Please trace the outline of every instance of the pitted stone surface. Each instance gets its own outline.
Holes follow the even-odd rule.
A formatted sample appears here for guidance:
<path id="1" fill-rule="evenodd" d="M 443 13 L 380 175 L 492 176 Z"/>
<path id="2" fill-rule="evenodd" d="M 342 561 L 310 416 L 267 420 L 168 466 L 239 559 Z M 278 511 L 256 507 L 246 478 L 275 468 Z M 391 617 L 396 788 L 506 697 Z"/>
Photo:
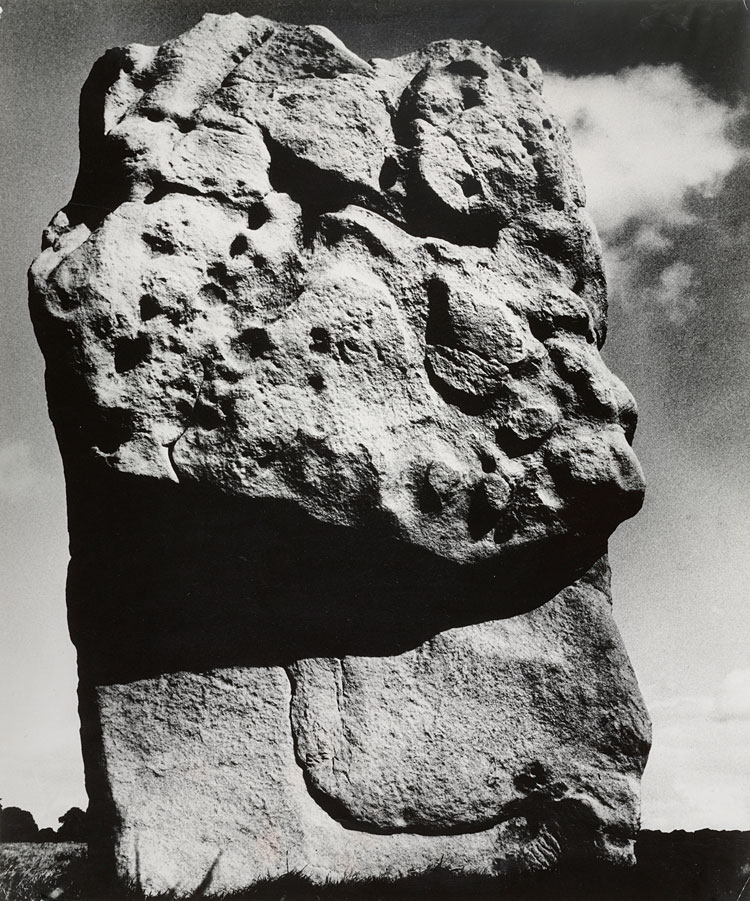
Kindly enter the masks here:
<path id="1" fill-rule="evenodd" d="M 577 858 L 628 864 L 638 826 L 638 783 L 649 745 L 649 722 L 610 610 L 606 538 L 642 504 L 643 478 L 631 447 L 636 419 L 634 399 L 599 357 L 606 330 L 606 294 L 598 240 L 584 210 L 584 193 L 564 129 L 541 99 L 542 75 L 533 60 L 505 58 L 474 41 L 442 41 L 397 59 L 362 61 L 325 29 L 233 16 L 206 15 L 195 28 L 158 48 L 137 45 L 110 51 L 97 63 L 81 96 L 81 170 L 71 201 L 51 222 L 31 272 L 31 313 L 46 360 L 49 404 L 66 467 L 72 556 L 68 585 L 69 623 L 79 652 L 83 746 L 93 815 L 101 825 L 90 851 L 124 881 L 137 880 L 147 893 L 233 892 L 293 870 L 318 881 L 407 875 L 440 867 L 478 873 L 540 870 Z"/>
<path id="2" fill-rule="evenodd" d="M 45 249 L 34 265 L 34 310 L 43 346 L 63 350 L 79 384 L 86 420 L 81 452 L 115 470 L 206 485 L 247 498 L 285 498 L 316 518 L 392 535 L 456 562 L 494 561 L 500 578 L 509 551 L 553 538 L 598 540 L 640 507 L 643 479 L 629 444 L 636 418 L 632 397 L 600 360 L 606 304 L 598 241 L 583 210 L 583 190 L 564 129 L 543 104 L 539 71 L 533 62 L 508 60 L 476 42 L 445 41 L 393 61 L 360 61 L 325 29 L 278 25 L 258 17 L 208 15 L 189 33 L 156 49 L 136 45 L 103 58 L 88 87 L 86 113 L 102 130 L 83 139 L 81 173 L 74 197 L 48 228 Z M 71 428 L 65 403 L 51 405 L 58 427 Z"/>

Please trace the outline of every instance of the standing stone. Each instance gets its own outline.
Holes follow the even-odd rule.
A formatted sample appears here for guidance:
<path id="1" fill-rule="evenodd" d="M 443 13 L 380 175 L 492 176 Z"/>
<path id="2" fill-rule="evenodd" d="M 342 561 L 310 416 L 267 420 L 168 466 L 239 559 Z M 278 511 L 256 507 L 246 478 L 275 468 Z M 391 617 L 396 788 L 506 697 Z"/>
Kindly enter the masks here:
<path id="1" fill-rule="evenodd" d="M 233 16 L 206 15 L 193 30 L 157 48 L 135 45 L 110 51 L 96 64 L 81 96 L 81 168 L 71 202 L 52 220 L 31 271 L 31 309 L 46 360 L 49 404 L 65 464 L 71 541 L 68 599 L 71 633 L 78 650 L 83 744 L 92 815 L 98 824 L 91 854 L 122 880 L 137 880 L 147 893 L 229 892 L 296 870 L 314 881 L 405 875 L 441 867 L 474 873 L 535 872 L 576 860 L 630 864 L 638 825 L 639 781 L 649 745 L 648 719 L 611 613 L 606 543 L 613 529 L 641 507 L 644 483 L 631 445 L 637 413 L 630 393 L 602 364 L 607 300 L 598 240 L 584 210 L 584 193 L 564 128 L 543 103 L 540 71 L 532 59 L 508 59 L 475 41 L 441 41 L 395 60 L 361 60 L 325 29 Z"/>

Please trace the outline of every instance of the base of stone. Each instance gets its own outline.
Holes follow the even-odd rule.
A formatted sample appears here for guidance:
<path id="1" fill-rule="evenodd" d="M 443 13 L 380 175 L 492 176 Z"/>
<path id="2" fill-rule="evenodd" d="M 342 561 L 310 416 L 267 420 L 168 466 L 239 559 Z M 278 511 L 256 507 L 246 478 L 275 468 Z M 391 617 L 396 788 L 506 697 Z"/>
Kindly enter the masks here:
<path id="1" fill-rule="evenodd" d="M 291 666 L 221 668 L 203 673 L 179 672 L 123 684 L 98 685 L 90 693 L 88 741 L 83 742 L 91 791 L 98 784 L 95 807 L 109 824 L 108 840 L 92 844 L 92 855 L 107 855 L 119 881 L 149 894 L 235 893 L 261 882 L 296 874 L 314 884 L 375 879 L 402 879 L 443 870 L 465 875 L 533 874 L 581 860 L 582 865 L 630 865 L 638 823 L 638 781 L 647 743 L 647 723 L 627 659 L 621 651 L 606 592 L 581 579 L 537 610 L 522 616 L 450 630 L 408 653 L 388 658 L 346 658 L 342 661 L 300 661 Z M 349 696 L 335 704 L 336 720 L 319 691 L 320 673 L 339 672 L 349 673 Z M 386 821 L 396 796 L 413 809 L 414 822 Z M 351 811 L 373 811 L 386 818 L 377 828 Z M 487 753 L 499 764 L 496 775 L 489 774 L 483 762 Z M 527 710 L 519 710 L 519 692 L 527 692 Z M 415 659 L 421 668 L 422 683 L 412 678 Z M 392 773 L 381 766 L 390 753 Z M 483 664 L 490 677 L 478 680 Z"/>

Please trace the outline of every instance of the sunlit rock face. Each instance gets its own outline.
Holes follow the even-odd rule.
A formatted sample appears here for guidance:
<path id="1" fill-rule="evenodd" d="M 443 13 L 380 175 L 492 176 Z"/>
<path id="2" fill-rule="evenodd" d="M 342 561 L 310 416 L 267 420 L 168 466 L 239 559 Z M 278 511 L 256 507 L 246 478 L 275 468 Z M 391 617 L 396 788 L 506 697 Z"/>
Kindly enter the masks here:
<path id="1" fill-rule="evenodd" d="M 610 613 L 605 540 L 642 503 L 643 479 L 631 447 L 636 417 L 634 399 L 601 360 L 607 305 L 598 240 L 584 211 L 584 193 L 564 129 L 543 103 L 539 68 L 470 41 L 441 41 L 399 59 L 363 61 L 324 28 L 291 26 L 236 15 L 204 17 L 194 29 L 156 49 L 137 45 L 108 52 L 96 65 L 82 95 L 81 168 L 72 200 L 52 221 L 31 272 L 32 315 L 48 366 L 48 398 L 66 466 L 71 530 L 70 623 L 79 652 L 89 790 L 120 877 L 139 876 L 150 891 L 193 890 L 211 871 L 212 889 L 230 891 L 291 868 L 326 878 L 403 874 L 445 862 L 471 871 L 545 868 L 572 853 L 626 862 L 637 825 L 638 782 L 648 746 L 648 722 Z"/>

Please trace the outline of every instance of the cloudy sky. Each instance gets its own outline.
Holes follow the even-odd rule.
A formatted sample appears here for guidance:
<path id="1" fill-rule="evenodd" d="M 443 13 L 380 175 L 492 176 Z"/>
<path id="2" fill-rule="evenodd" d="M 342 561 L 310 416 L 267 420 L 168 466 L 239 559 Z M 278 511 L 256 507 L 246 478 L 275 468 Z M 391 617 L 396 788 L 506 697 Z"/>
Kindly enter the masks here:
<path id="1" fill-rule="evenodd" d="M 0 151 L 4 175 L 0 196 L 4 229 L 1 253 L 0 490 L 2 597 L 0 640 L 0 799 L 31 810 L 40 825 L 56 825 L 56 817 L 74 804 L 85 806 L 75 704 L 75 656 L 65 628 L 64 581 L 67 556 L 62 472 L 45 408 L 42 363 L 26 313 L 26 268 L 37 251 L 41 229 L 71 193 L 77 167 L 77 94 L 94 60 L 108 47 L 133 42 L 157 44 L 192 26 L 204 11 L 258 13 L 288 21 L 326 24 L 361 56 L 392 56 L 444 36 L 479 39 L 508 55 L 535 55 L 547 74 L 545 91 L 554 109 L 568 124 L 588 188 L 590 208 L 605 247 L 611 308 L 606 360 L 638 398 L 641 416 L 636 446 L 650 485 L 646 504 L 637 518 L 623 525 L 611 542 L 616 614 L 654 721 L 654 747 L 643 785 L 643 825 L 656 829 L 750 828 L 750 361 L 750 17 L 741 1 L 687 3 L 598 0 L 398 0 L 4 0 L 0 22 Z"/>

